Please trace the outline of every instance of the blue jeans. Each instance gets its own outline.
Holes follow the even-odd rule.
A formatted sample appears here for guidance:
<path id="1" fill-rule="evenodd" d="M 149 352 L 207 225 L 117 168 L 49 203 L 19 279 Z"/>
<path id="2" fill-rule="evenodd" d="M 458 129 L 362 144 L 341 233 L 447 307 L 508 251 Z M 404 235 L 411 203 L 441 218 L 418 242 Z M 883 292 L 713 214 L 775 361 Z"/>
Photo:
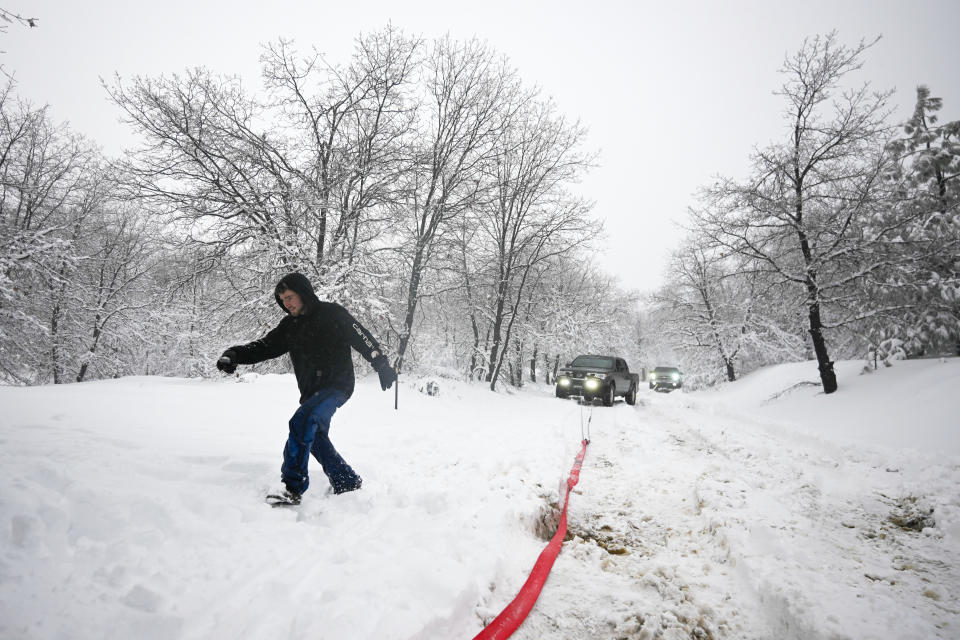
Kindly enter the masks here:
<path id="1" fill-rule="evenodd" d="M 347 396 L 338 390 L 324 390 L 317 393 L 304 402 L 289 421 L 289 434 L 284 450 L 284 460 L 281 471 L 282 479 L 288 490 L 297 493 L 304 493 L 310 484 L 307 468 L 310 453 L 319 461 L 335 492 L 339 493 L 359 488 L 361 479 L 336 451 L 329 438 L 330 421 L 336 410 L 346 402 Z"/>

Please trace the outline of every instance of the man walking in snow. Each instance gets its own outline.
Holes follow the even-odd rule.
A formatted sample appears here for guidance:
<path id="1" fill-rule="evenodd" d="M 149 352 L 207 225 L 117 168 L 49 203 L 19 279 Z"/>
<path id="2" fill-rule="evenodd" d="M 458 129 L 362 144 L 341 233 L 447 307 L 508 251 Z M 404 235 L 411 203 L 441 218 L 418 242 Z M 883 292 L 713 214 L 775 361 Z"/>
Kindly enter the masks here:
<path id="1" fill-rule="evenodd" d="M 330 420 L 336 410 L 351 397 L 355 382 L 350 347 L 356 350 L 377 370 L 383 391 L 389 389 L 396 379 L 396 374 L 374 338 L 345 308 L 336 303 L 319 301 L 308 278 L 299 273 L 292 273 L 283 277 L 275 287 L 275 300 L 288 313 L 274 329 L 258 340 L 228 348 L 217 362 L 218 369 L 231 375 L 239 364 L 253 364 L 289 353 L 300 392 L 300 407 L 289 421 L 289 434 L 284 451 L 281 476 L 286 489 L 277 501 L 296 505 L 310 484 L 306 466 L 311 452 L 320 463 L 336 494 L 360 489 L 362 479 L 336 451 L 329 437 Z"/>

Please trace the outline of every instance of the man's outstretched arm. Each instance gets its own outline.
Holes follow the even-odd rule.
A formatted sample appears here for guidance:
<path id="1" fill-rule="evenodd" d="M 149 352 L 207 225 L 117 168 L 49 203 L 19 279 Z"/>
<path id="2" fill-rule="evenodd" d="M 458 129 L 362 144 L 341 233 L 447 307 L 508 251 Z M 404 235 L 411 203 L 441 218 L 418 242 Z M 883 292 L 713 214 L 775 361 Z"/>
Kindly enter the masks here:
<path id="1" fill-rule="evenodd" d="M 233 373 L 239 364 L 254 364 L 266 360 L 278 357 L 288 351 L 284 332 L 279 325 L 263 337 L 259 339 L 244 345 L 236 345 L 228 348 L 221 356 L 217 363 L 218 369 L 227 373 Z"/>

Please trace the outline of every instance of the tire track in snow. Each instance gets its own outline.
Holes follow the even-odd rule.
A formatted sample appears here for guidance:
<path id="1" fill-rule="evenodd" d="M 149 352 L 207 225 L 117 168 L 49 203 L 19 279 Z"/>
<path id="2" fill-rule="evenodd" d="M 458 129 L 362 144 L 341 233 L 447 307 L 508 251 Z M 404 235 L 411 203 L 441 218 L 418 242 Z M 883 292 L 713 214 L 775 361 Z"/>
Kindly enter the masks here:
<path id="1" fill-rule="evenodd" d="M 915 478 L 886 468 L 883 457 L 788 432 L 776 425 L 699 410 L 680 393 L 665 397 L 647 394 L 638 407 L 595 408 L 592 441 L 570 509 L 570 534 L 537 606 L 515 638 L 767 638 L 802 639 L 878 637 L 890 629 L 907 638 L 950 638 L 960 622 L 957 599 L 950 586 L 958 584 L 958 552 L 940 544 L 936 534 L 906 531 L 890 522 L 891 515 L 910 508 L 910 495 L 950 492 L 947 486 L 957 471 L 941 468 Z"/>
<path id="2" fill-rule="evenodd" d="M 954 637 L 958 616 L 957 598 L 936 585 L 957 584 L 957 551 L 939 543 L 936 535 L 922 535 L 891 524 L 891 495 L 901 495 L 910 484 L 916 492 L 924 491 L 898 473 L 891 473 L 878 455 L 788 432 L 779 427 L 737 416 L 707 415 L 681 400 L 654 408 L 692 448 L 708 454 L 712 462 L 696 481 L 697 502 L 703 515 L 714 520 L 740 578 L 761 604 L 761 613 L 778 638 L 846 638 L 853 629 L 859 637 L 878 637 L 895 628 L 900 638 Z M 930 473 L 948 478 L 956 476 L 948 470 Z M 924 489 L 937 493 L 935 484 Z"/>
<path id="3" fill-rule="evenodd" d="M 756 624 L 758 602 L 742 602 L 742 590 L 735 585 L 736 577 L 729 570 L 724 538 L 697 502 L 696 483 L 710 462 L 709 455 L 691 446 L 680 430 L 661 417 L 653 418 L 650 406 L 631 407 L 619 403 L 611 409 L 597 407 L 593 414 L 592 438 L 579 485 L 571 501 L 568 539 L 541 597 L 530 617 L 517 633 L 516 638 L 769 638 L 768 630 Z"/>

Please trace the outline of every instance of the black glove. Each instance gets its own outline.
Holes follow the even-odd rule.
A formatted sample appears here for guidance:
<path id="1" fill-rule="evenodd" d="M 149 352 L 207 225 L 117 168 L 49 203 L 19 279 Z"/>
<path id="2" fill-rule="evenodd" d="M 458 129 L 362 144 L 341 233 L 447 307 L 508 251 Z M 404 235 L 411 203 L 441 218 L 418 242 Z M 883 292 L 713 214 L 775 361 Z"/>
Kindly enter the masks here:
<path id="1" fill-rule="evenodd" d="M 379 355 L 372 361 L 372 365 L 378 373 L 382 390 L 386 390 L 390 388 L 397 379 L 397 375 L 394 369 L 389 363 L 388 359 L 384 355 Z"/>
<path id="2" fill-rule="evenodd" d="M 237 353 L 231 349 L 227 349 L 217 361 L 216 365 L 219 370 L 227 374 L 232 374 L 236 371 L 237 365 Z"/>

